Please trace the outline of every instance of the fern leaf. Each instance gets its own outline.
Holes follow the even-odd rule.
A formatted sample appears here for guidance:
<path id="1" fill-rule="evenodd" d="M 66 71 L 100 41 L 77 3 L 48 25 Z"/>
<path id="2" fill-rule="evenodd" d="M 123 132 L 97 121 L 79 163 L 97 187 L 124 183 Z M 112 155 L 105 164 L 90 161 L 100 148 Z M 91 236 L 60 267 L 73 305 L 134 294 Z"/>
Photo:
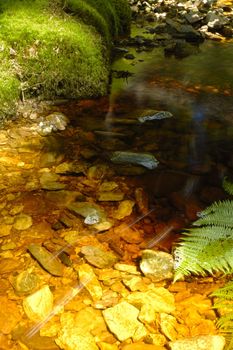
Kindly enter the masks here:
<path id="1" fill-rule="evenodd" d="M 233 204 L 232 207 L 230 206 L 227 208 L 221 208 L 218 210 L 209 214 L 204 216 L 196 221 L 193 225 L 197 226 L 208 225 L 213 225 L 226 226 L 233 227 Z"/>
<path id="2" fill-rule="evenodd" d="M 233 305 L 231 302 L 229 305 L 229 301 L 232 302 L 233 300 L 233 281 L 232 281 L 228 283 L 228 284 L 221 288 L 211 294 L 211 296 L 217 297 L 219 300 L 214 304 L 214 308 L 223 308 L 225 313 L 226 312 L 228 308 L 230 310 L 218 320 L 217 325 L 223 333 L 225 336 L 227 343 L 226 350 L 232 350 L 233 348 L 233 310 L 232 312 Z"/>
<path id="3" fill-rule="evenodd" d="M 233 195 L 233 182 L 228 181 L 226 178 L 226 176 L 223 181 L 223 187 L 226 192 L 231 195 Z"/>
<path id="4" fill-rule="evenodd" d="M 212 274 L 216 272 L 221 272 L 225 274 L 229 274 L 233 272 L 233 229 L 227 227 L 209 226 L 206 227 L 194 228 L 187 231 L 175 251 L 175 275 L 174 279 L 175 281 L 185 276 L 192 274 L 205 276 L 207 274 Z"/>
<path id="5" fill-rule="evenodd" d="M 225 201 L 215 202 L 211 205 L 201 212 L 199 213 L 199 217 L 202 218 L 208 215 L 215 213 L 225 213 L 225 214 L 229 212 L 233 213 L 233 201 L 231 200 L 223 200 Z M 195 224 L 200 220 L 200 219 L 195 222 Z"/>

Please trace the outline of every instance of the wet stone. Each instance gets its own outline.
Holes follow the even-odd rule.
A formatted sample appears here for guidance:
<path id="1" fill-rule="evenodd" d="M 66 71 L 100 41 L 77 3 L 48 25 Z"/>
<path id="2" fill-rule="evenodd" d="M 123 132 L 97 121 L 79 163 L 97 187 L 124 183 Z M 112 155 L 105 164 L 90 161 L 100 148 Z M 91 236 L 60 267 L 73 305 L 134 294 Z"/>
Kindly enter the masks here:
<path id="1" fill-rule="evenodd" d="M 83 174 L 85 171 L 85 166 L 86 165 L 73 162 L 63 162 L 56 167 L 55 172 L 57 174 L 67 174 L 65 175 L 74 174 Z"/>
<path id="2" fill-rule="evenodd" d="M 167 279 L 172 279 L 174 272 L 174 263 L 173 259 L 171 255 L 165 252 L 160 251 L 156 251 L 147 249 L 142 252 L 142 258 L 140 262 L 140 268 L 144 275 L 148 277 L 153 281 L 156 282 L 161 281 Z"/>
<path id="3" fill-rule="evenodd" d="M 80 252 L 84 255 L 86 260 L 92 265 L 99 268 L 109 268 L 113 266 L 117 261 L 118 259 L 113 253 L 109 251 L 105 251 L 97 247 L 93 246 L 85 246 L 81 248 Z"/>
<path id="4" fill-rule="evenodd" d="M 19 294 L 26 293 L 30 293 L 34 290 L 35 290 L 38 285 L 39 281 L 39 280 L 38 276 L 32 273 L 27 272 L 29 271 L 24 271 L 19 274 L 13 279 L 13 286 L 17 293 L 21 293 Z"/>
<path id="5" fill-rule="evenodd" d="M 92 267 L 87 264 L 83 264 L 83 265 L 78 266 L 77 271 L 78 269 L 79 279 L 81 284 L 87 289 L 94 301 L 101 299 L 102 297 L 103 291 L 102 293 L 102 288 L 96 276 Z"/>
<path id="6" fill-rule="evenodd" d="M 1 246 L 2 251 L 11 250 L 15 249 L 16 248 L 16 244 L 13 242 L 8 242 L 10 243 L 6 243 Z"/>
<path id="7" fill-rule="evenodd" d="M 36 260 L 41 264 L 43 268 L 51 274 L 55 276 L 62 276 L 64 267 L 56 257 L 51 253 L 44 248 L 39 245 L 35 244 L 30 244 L 28 248 L 29 251 Z"/>
<path id="8" fill-rule="evenodd" d="M 35 350 L 58 350 L 60 349 L 57 344 L 56 346 L 55 340 L 50 337 L 46 336 L 40 336 L 40 334 L 36 333 L 36 334 L 30 337 L 23 335 L 20 338 L 20 342 L 21 342 L 27 346 L 27 348 Z"/>
<path id="9" fill-rule="evenodd" d="M 90 332 L 93 328 L 97 326 L 99 322 L 101 322 L 99 314 L 94 313 L 90 307 L 86 309 L 82 310 L 76 314 L 76 315 L 70 312 L 63 313 L 60 320 L 61 322 L 61 328 L 57 338 L 56 337 L 56 342 L 61 349 L 73 350 L 77 350 L 77 343 L 79 350 L 97 350 L 99 349 L 95 342 L 94 338 Z"/>
<path id="10" fill-rule="evenodd" d="M 40 178 L 40 180 L 41 188 L 47 190 L 61 190 L 65 188 L 67 186 L 64 184 L 59 182 L 59 175 L 52 173 L 43 173 Z"/>
<path id="11" fill-rule="evenodd" d="M 147 344 L 140 342 L 142 343 L 134 343 L 126 345 L 125 344 L 122 348 L 122 350 L 165 350 L 165 348 L 164 347 L 151 344 Z"/>
<path id="12" fill-rule="evenodd" d="M 161 313 L 160 316 L 160 324 L 161 332 L 170 340 L 174 341 L 176 340 L 178 335 L 177 330 L 178 329 L 177 324 L 176 318 L 173 316 L 165 313 Z"/>
<path id="13" fill-rule="evenodd" d="M 52 113 L 46 117 L 38 124 L 37 129 L 38 133 L 43 136 L 49 135 L 52 131 L 60 131 L 65 130 L 66 127 L 69 121 L 67 117 L 63 114 L 59 112 L 56 112 Z"/>
<path id="14" fill-rule="evenodd" d="M 0 226 L 0 237 L 4 237 L 10 235 L 12 227 L 12 225 L 4 224 L 2 223 Z"/>
<path id="15" fill-rule="evenodd" d="M 148 153 L 141 153 L 122 151 L 117 151 L 112 154 L 111 158 L 110 158 L 113 163 L 120 163 L 137 164 L 149 169 L 155 169 L 158 165 L 159 163 L 153 155 Z"/>
<path id="16" fill-rule="evenodd" d="M 111 308 L 109 308 L 103 311 L 103 315 L 106 322 L 109 328 L 116 336 L 121 342 L 129 338 L 134 337 L 136 333 L 140 330 L 141 338 L 147 334 L 147 332 L 143 325 L 138 321 L 138 317 L 139 311 L 138 309 L 127 302 L 124 301 Z"/>
<path id="17" fill-rule="evenodd" d="M 217 335 L 206 335 L 204 336 L 198 336 L 193 338 L 176 340 L 176 341 L 168 343 L 171 349 L 172 350 L 188 350 L 186 349 L 193 350 L 223 350 L 223 349 L 225 345 L 225 339 L 223 336 Z"/>
<path id="18" fill-rule="evenodd" d="M 120 201 L 124 199 L 124 193 L 120 192 L 100 192 L 99 194 L 98 192 L 97 199 L 99 201 Z"/>
<path id="19" fill-rule="evenodd" d="M 118 184 L 116 182 L 112 181 L 104 181 L 99 187 L 99 191 L 102 192 L 109 192 L 114 190 L 118 188 Z"/>
<path id="20" fill-rule="evenodd" d="M 151 110 L 153 111 L 145 111 L 143 114 L 143 116 L 138 117 L 139 122 L 142 123 L 146 123 L 144 122 L 159 120 L 171 118 L 173 117 L 172 113 L 171 113 L 167 111 L 155 111 Z"/>
<path id="21" fill-rule="evenodd" d="M 20 230 L 25 230 L 31 227 L 33 222 L 31 216 L 24 214 L 20 214 L 16 216 L 15 219 L 13 226 L 15 229 Z"/>
<path id="22" fill-rule="evenodd" d="M 67 208 L 71 211 L 84 217 L 85 219 L 85 223 L 89 225 L 92 225 L 98 223 L 104 219 L 105 219 L 105 215 L 104 210 L 97 205 L 93 203 L 85 202 L 75 202 L 68 205 Z"/>
<path id="23" fill-rule="evenodd" d="M 11 258 L 7 258 L 3 259 L 2 258 L 1 256 L 0 272 L 0 276 L 2 273 L 2 275 L 14 271 L 14 272 L 22 268 L 22 264 L 19 260 Z"/>
<path id="24" fill-rule="evenodd" d="M 135 202 L 131 200 L 124 200 L 120 202 L 117 209 L 114 211 L 113 216 L 115 218 L 119 220 L 121 220 L 128 216 L 132 213 Z"/>
<path id="25" fill-rule="evenodd" d="M 21 319 L 21 315 L 18 307 L 16 303 L 12 301 L 8 300 L 8 298 L 4 296 L 0 296 L 0 306 L 1 304 L 0 311 L 0 335 L 1 333 L 5 334 L 9 334 L 15 327 L 20 320 Z"/>
<path id="26" fill-rule="evenodd" d="M 24 310 L 28 318 L 33 321 L 38 321 L 42 320 L 52 311 L 53 307 L 53 295 L 48 285 L 45 285 L 39 290 L 33 294 L 30 295 L 23 300 L 23 304 Z"/>
<path id="27" fill-rule="evenodd" d="M 127 301 L 141 309 L 141 314 L 146 315 L 151 315 L 150 311 L 153 310 L 154 314 L 154 318 L 155 317 L 155 313 L 160 312 L 168 313 L 168 314 L 175 311 L 175 303 L 173 294 L 169 292 L 169 291 L 162 287 L 149 287 L 151 288 L 144 292 L 133 292 L 127 296 Z M 142 320 L 145 321 L 147 320 Z"/>

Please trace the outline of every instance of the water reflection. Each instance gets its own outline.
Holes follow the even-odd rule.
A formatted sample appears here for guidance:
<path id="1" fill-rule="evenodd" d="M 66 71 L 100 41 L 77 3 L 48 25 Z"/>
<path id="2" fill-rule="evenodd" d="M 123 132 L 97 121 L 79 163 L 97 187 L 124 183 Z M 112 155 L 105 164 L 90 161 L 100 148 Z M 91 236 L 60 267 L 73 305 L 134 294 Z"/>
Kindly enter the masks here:
<path id="1" fill-rule="evenodd" d="M 149 62 L 140 66 L 136 64 L 131 67 L 127 66 L 128 70 L 132 69 L 133 75 L 128 82 L 121 78 L 121 89 L 113 83 L 112 92 L 110 99 L 110 108 L 105 121 L 109 130 L 114 123 L 114 117 L 118 118 L 120 114 L 127 118 L 134 118 L 144 110 L 150 109 L 159 110 L 166 110 L 174 114 L 174 119 L 161 123 L 157 123 L 140 126 L 140 131 L 136 131 L 137 137 L 147 139 L 147 144 L 159 141 L 159 149 L 157 153 L 161 153 L 163 161 L 175 161 L 185 163 L 187 168 L 193 171 L 206 171 L 213 161 L 229 162 L 229 145 L 232 141 L 233 131 L 233 43 L 222 44 L 205 42 L 201 47 L 198 53 L 180 60 L 173 57 L 164 58 L 160 51 L 155 50 Z M 171 152 L 171 148 L 175 148 L 175 152 Z M 116 63 L 116 69 L 121 61 Z"/>

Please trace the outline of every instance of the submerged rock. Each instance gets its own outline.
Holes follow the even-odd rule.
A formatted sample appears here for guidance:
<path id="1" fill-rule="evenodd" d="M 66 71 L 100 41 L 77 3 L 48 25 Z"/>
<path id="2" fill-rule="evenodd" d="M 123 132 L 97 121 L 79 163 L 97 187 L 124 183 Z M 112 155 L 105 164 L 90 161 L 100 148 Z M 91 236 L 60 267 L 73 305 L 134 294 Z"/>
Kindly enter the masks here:
<path id="1" fill-rule="evenodd" d="M 55 276 L 62 276 L 64 267 L 56 257 L 56 256 L 51 253 L 41 246 L 36 244 L 30 244 L 28 248 L 29 251 L 36 260 L 41 264 L 43 268 L 51 274 Z"/>
<path id="2" fill-rule="evenodd" d="M 0 296 L 0 306 L 1 304 L 0 313 L 0 335 L 5 334 L 10 334 L 19 322 L 22 316 L 21 315 L 19 308 L 16 303 L 15 301 L 8 300 L 8 297 L 4 296 Z M 9 349 L 9 347 L 7 348 L 3 348 L 5 349 Z"/>
<path id="3" fill-rule="evenodd" d="M 74 174 L 83 174 L 85 171 L 85 165 L 83 164 L 72 162 L 63 162 L 56 167 L 55 172 L 57 174 L 67 174 L 65 175 Z"/>
<path id="4" fill-rule="evenodd" d="M 53 131 L 60 131 L 65 130 L 66 127 L 69 121 L 67 117 L 62 113 L 58 112 L 54 112 L 42 119 L 37 127 L 37 130 L 40 135 L 44 136 L 48 135 Z"/>
<path id="5" fill-rule="evenodd" d="M 113 216 L 115 218 L 119 220 L 121 220 L 125 218 L 127 216 L 131 215 L 133 208 L 135 204 L 135 202 L 131 200 L 124 200 L 119 203 L 118 208 L 114 211 Z"/>
<path id="6" fill-rule="evenodd" d="M 92 265 L 99 268 L 109 268 L 113 266 L 117 261 L 118 259 L 113 253 L 109 251 L 105 251 L 97 247 L 93 246 L 85 246 L 81 248 L 80 252 L 84 255 L 86 260 Z"/>
<path id="7" fill-rule="evenodd" d="M 29 273 L 28 271 L 24 271 L 19 274 L 13 279 L 13 286 L 16 291 L 17 292 L 21 294 L 22 293 L 30 293 L 37 287 L 39 280 L 38 276 L 32 273 Z"/>
<path id="8" fill-rule="evenodd" d="M 113 163 L 122 163 L 137 164 L 149 169 L 153 169 L 157 167 L 159 163 L 154 156 L 154 155 L 147 153 L 128 152 L 126 151 L 117 151 L 112 154 L 111 158 L 110 158 Z"/>
<path id="9" fill-rule="evenodd" d="M 73 212 L 80 215 L 85 218 L 84 223 L 90 225 L 92 225 L 105 221 L 106 217 L 104 210 L 96 204 L 87 202 L 73 202 L 67 206 L 68 209 Z"/>
<path id="10" fill-rule="evenodd" d="M 53 307 L 53 295 L 48 285 L 46 285 L 33 294 L 24 299 L 23 304 L 24 310 L 29 319 L 33 321 L 37 321 L 42 320 L 52 311 Z"/>
<path id="11" fill-rule="evenodd" d="M 146 329 L 142 323 L 138 321 L 138 317 L 139 311 L 138 309 L 127 302 L 124 301 L 111 308 L 109 308 L 103 311 L 103 315 L 106 322 L 109 328 L 116 336 L 121 342 L 129 338 L 135 338 L 135 336 L 140 334 L 141 340 L 147 333 Z"/>
<path id="12" fill-rule="evenodd" d="M 64 184 L 59 182 L 59 175 L 52 173 L 43 173 L 40 178 L 40 180 L 41 188 L 47 190 L 61 190 L 65 188 L 67 186 Z"/>
<path id="13" fill-rule="evenodd" d="M 171 113 L 167 111 L 148 111 L 145 115 L 138 117 L 139 122 L 143 123 L 149 121 L 160 120 L 169 118 L 173 117 L 172 113 Z"/>
<path id="14" fill-rule="evenodd" d="M 124 193 L 117 191 L 119 192 L 110 191 L 112 192 L 103 191 L 105 192 L 99 192 L 97 196 L 97 200 L 100 201 L 122 201 L 124 198 Z"/>
<path id="15" fill-rule="evenodd" d="M 102 294 L 103 294 L 102 288 L 95 274 L 93 269 L 90 265 L 86 264 L 81 264 L 83 265 L 78 266 L 77 271 L 78 269 L 79 279 L 81 284 L 87 289 L 91 296 L 94 301 L 96 301 L 102 298 Z"/>
<path id="16" fill-rule="evenodd" d="M 161 281 L 167 279 L 172 279 L 173 275 L 174 267 L 174 263 L 173 259 L 171 255 L 165 252 L 160 251 L 156 251 L 147 249 L 142 252 L 142 259 L 140 263 L 140 268 L 144 275 L 150 278 L 151 278 L 152 281 L 156 282 Z"/>
<path id="17" fill-rule="evenodd" d="M 31 216 L 24 214 L 20 214 L 16 216 L 15 221 L 13 225 L 14 228 L 18 230 L 25 230 L 32 226 L 32 220 Z"/>
<path id="18" fill-rule="evenodd" d="M 186 349 L 193 350 L 223 350 L 223 349 L 225 345 L 225 339 L 223 336 L 217 335 L 204 335 L 200 336 L 197 336 L 193 338 L 183 339 L 177 340 L 169 343 L 171 350 L 188 350 Z"/>

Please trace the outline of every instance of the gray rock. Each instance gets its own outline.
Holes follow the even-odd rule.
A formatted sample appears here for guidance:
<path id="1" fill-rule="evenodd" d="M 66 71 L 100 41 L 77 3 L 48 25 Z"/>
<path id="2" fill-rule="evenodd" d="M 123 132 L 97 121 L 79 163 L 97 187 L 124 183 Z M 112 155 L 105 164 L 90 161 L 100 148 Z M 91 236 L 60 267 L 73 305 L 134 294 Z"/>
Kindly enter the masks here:
<path id="1" fill-rule="evenodd" d="M 54 112 L 46 117 L 41 121 L 40 122 L 36 129 L 37 129 L 38 133 L 43 136 L 49 135 L 52 131 L 60 131 L 65 130 L 66 127 L 68 123 L 68 118 L 62 113 L 58 112 Z"/>
<path id="2" fill-rule="evenodd" d="M 205 41 L 204 40 L 202 33 L 194 29 L 191 25 L 187 25 L 181 24 L 169 18 L 167 18 L 166 21 L 169 27 L 168 32 L 175 38 L 182 38 L 188 41 L 201 42 Z"/>
<path id="3" fill-rule="evenodd" d="M 148 114 L 143 116 L 141 116 L 137 119 L 142 123 L 149 121 L 160 120 L 170 118 L 174 116 L 169 112 L 167 111 L 148 111 Z"/>
<path id="4" fill-rule="evenodd" d="M 155 157 L 152 154 L 146 153 L 129 152 L 125 151 L 117 151 L 112 153 L 111 160 L 114 163 L 122 163 L 137 164 L 149 169 L 153 169 L 157 167 L 159 163 Z"/>
<path id="5" fill-rule="evenodd" d="M 67 206 L 68 209 L 73 212 L 80 215 L 85 218 L 85 223 L 89 225 L 97 224 L 106 219 L 106 216 L 104 210 L 96 204 L 87 202 L 73 202 Z"/>
<path id="6" fill-rule="evenodd" d="M 156 251 L 147 249 L 142 252 L 142 259 L 140 263 L 140 268 L 144 275 L 150 278 L 155 282 L 160 281 L 167 279 L 172 279 L 173 275 L 174 265 L 173 259 L 171 255 L 165 252 L 160 251 Z"/>
<path id="7" fill-rule="evenodd" d="M 118 259 L 112 252 L 106 251 L 94 246 L 85 246 L 81 248 L 80 252 L 84 255 L 86 260 L 92 265 L 99 268 L 109 268 L 113 266 L 117 261 Z"/>
<path id="8" fill-rule="evenodd" d="M 194 11 L 196 10 L 192 10 L 188 11 L 188 12 L 184 14 L 184 16 L 189 23 L 192 24 L 196 23 L 202 20 L 204 17 L 198 10 Z"/>
<path id="9" fill-rule="evenodd" d="M 213 11 L 209 11 L 206 17 L 206 21 L 208 28 L 217 30 L 220 29 L 229 22 L 228 18 L 224 16 Z"/>

